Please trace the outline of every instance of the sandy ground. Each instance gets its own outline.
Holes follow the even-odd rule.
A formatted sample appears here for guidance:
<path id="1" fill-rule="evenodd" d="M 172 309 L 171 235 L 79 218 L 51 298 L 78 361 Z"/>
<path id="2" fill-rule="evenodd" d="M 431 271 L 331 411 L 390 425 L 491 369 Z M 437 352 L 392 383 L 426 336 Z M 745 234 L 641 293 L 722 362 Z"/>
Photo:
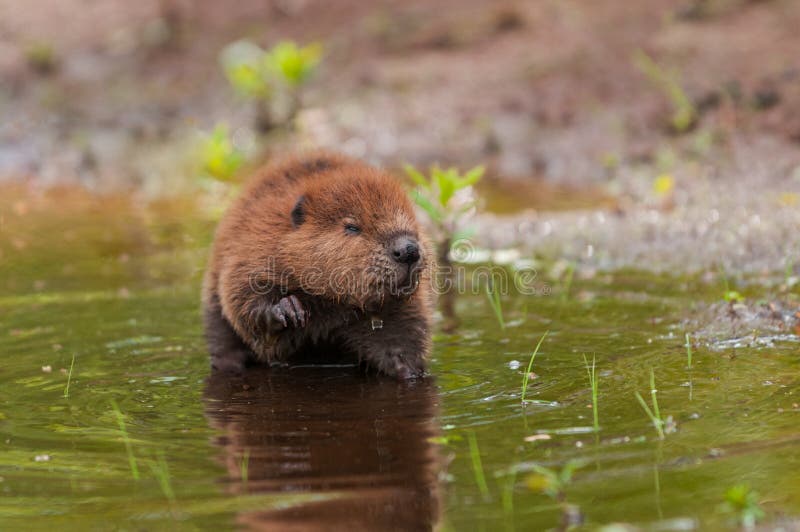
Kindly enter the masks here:
<path id="1" fill-rule="evenodd" d="M 599 190 L 597 205 L 551 212 L 542 201 L 512 212 L 478 214 L 471 222 L 477 229 L 476 246 L 497 248 L 518 247 L 549 258 L 573 260 L 592 268 L 638 267 L 682 271 L 723 267 L 738 272 L 782 272 L 798 251 L 800 179 L 800 4 L 791 0 L 510 1 L 464 0 L 389 2 L 286 0 L 219 3 L 193 1 L 91 2 L 43 0 L 27 3 L 0 0 L 0 178 L 45 183 L 79 182 L 95 190 L 124 187 L 152 197 L 196 189 L 193 150 L 198 134 L 223 121 L 231 124 L 238 145 L 256 154 L 263 145 L 252 132 L 252 108 L 233 95 L 219 69 L 218 54 L 225 44 L 244 36 L 267 46 L 282 38 L 326 44 L 325 66 L 303 96 L 304 106 L 293 131 L 270 139 L 264 152 L 269 157 L 310 145 L 330 146 L 393 168 L 406 161 L 424 166 L 435 161 L 465 167 L 486 162 L 492 176 L 532 195 L 558 184 L 580 191 Z M 670 99 L 635 64 L 634 54 L 644 52 L 674 76 L 699 113 L 692 129 L 679 135 L 669 129 Z M 51 72 L 38 72 L 31 57 L 42 44 L 53 48 L 56 64 Z M 675 187 L 659 193 L 653 186 L 658 175 L 670 175 Z"/>

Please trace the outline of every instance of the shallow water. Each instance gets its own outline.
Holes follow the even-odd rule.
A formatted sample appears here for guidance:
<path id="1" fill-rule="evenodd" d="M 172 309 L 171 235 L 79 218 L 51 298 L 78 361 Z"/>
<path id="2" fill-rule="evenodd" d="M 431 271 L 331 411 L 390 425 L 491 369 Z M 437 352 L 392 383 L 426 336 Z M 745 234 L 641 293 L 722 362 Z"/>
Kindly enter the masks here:
<path id="1" fill-rule="evenodd" d="M 619 521 L 656 529 L 715 529 L 727 526 L 729 517 L 718 509 L 728 488 L 744 481 L 758 491 L 769 523 L 800 515 L 799 359 L 795 342 L 783 341 L 761 348 L 696 347 L 688 370 L 682 320 L 691 306 L 720 298 L 719 288 L 694 280 L 621 271 L 575 280 L 566 296 L 556 282 L 550 295 L 508 297 L 503 302 L 508 329 L 499 328 L 483 294 L 461 296 L 455 305 L 462 323 L 454 334 L 437 333 L 430 379 L 404 384 L 361 374 L 349 367 L 302 367 L 255 371 L 240 380 L 210 380 L 199 315 L 199 282 L 213 225 L 180 203 L 138 207 L 118 197 L 99 201 L 78 193 L 41 194 L 19 191 L 0 200 L 0 437 L 0 529 L 219 528 L 377 529 L 533 530 L 559 527 L 566 509 L 589 528 Z M 649 372 L 653 368 L 662 417 L 672 416 L 678 428 L 660 441 L 633 392 L 650 399 Z M 533 471 L 536 465 L 559 470 L 572 459 L 583 463 L 557 500 L 541 493 L 542 477 Z M 599 433 L 592 430 L 591 394 L 583 355 L 596 358 L 599 381 Z M 521 381 L 532 349 L 545 330 L 550 332 L 534 362 L 527 406 L 521 404 Z"/>

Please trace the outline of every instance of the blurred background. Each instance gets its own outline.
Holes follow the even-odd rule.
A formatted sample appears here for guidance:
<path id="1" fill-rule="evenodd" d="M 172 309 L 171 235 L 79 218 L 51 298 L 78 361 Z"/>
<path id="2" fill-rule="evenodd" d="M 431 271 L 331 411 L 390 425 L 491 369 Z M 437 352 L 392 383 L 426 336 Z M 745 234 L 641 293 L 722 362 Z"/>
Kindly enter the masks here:
<path id="1" fill-rule="evenodd" d="M 606 265 L 629 264 L 641 256 L 675 265 L 707 265 L 712 257 L 697 257 L 697 236 L 721 243 L 712 247 L 718 259 L 752 269 L 778 267 L 779 250 L 764 243 L 763 236 L 782 239 L 798 219 L 779 210 L 796 204 L 800 181 L 800 66 L 798 62 L 800 5 L 790 0 L 650 0 L 643 2 L 593 1 L 360 1 L 266 0 L 226 4 L 185 0 L 122 2 L 39 0 L 30 4 L 0 1 L 0 181 L 37 186 L 71 184 L 93 192 L 121 191 L 150 199 L 220 189 L 211 178 L 237 182 L 259 163 L 308 147 L 327 146 L 396 170 L 405 162 L 424 168 L 433 163 L 468 168 L 482 163 L 489 169 L 483 182 L 483 212 L 503 214 L 506 224 L 490 218 L 482 231 L 483 245 L 539 247 L 578 259 L 594 243 Z M 624 223 L 606 220 L 579 231 L 580 218 L 562 213 L 543 225 L 536 211 L 575 210 L 627 213 Z M 620 230 L 632 235 L 623 250 L 615 239 Z M 768 229 L 752 226 L 752 216 L 765 216 Z M 730 247 L 754 248 L 738 259 Z M 641 225 L 652 225 L 648 235 L 636 230 Z M 641 208 L 658 211 L 638 217 Z"/>
<path id="2" fill-rule="evenodd" d="M 607 241 L 606 258 L 615 263 L 633 260 L 630 250 L 614 249 L 611 233 L 633 231 L 628 245 L 656 261 L 659 247 L 675 244 L 676 265 L 692 259 L 691 234 L 725 242 L 718 251 L 738 266 L 773 267 L 778 255 L 760 241 L 765 229 L 751 226 L 753 212 L 768 217 L 769 237 L 785 238 L 788 224 L 774 208 L 796 204 L 800 173 L 800 67 L 798 63 L 800 6 L 789 0 L 652 0 L 634 3 L 549 1 L 331 2 L 308 0 L 243 1 L 232 4 L 178 0 L 119 2 L 41 0 L 23 6 L 11 1 L 0 2 L 0 180 L 37 186 L 75 184 L 94 192 L 125 191 L 151 199 L 208 189 L 208 160 L 233 150 L 235 162 L 217 172 L 222 179 L 241 179 L 249 166 L 313 145 L 329 147 L 396 169 L 405 162 L 424 167 L 434 162 L 468 167 L 484 163 L 489 170 L 484 181 L 486 210 L 516 216 L 510 225 L 500 223 L 487 242 L 495 245 L 534 244 L 518 222 L 537 219 L 533 211 L 602 209 L 630 215 L 625 226 L 654 224 L 671 232 L 670 238 L 639 233 L 609 221 L 590 238 L 565 227 L 557 240 L 580 240 L 558 252 L 578 256 L 593 239 Z M 308 51 L 278 81 L 236 68 L 255 64 L 279 45 L 296 44 L 294 53 Z M 741 244 L 754 247 L 747 262 L 724 250 Z M 581 221 L 560 215 L 549 227 L 553 230 Z M 668 211 L 695 206 L 702 208 L 671 219 Z M 635 216 L 641 206 L 659 210 L 640 219 Z M 208 141 L 215 129 L 230 146 Z M 746 234 L 726 235 L 719 224 Z M 545 224 L 537 240 L 549 238 Z"/>

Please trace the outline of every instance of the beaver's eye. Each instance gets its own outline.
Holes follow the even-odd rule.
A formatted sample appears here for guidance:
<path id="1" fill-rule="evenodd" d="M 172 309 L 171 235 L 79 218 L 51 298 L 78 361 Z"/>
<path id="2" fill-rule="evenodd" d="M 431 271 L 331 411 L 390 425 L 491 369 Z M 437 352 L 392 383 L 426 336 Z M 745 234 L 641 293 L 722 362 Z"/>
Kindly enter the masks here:
<path id="1" fill-rule="evenodd" d="M 347 223 L 346 225 L 345 223 L 345 232 L 348 234 L 355 235 L 360 234 L 361 230 L 359 227 L 351 223 Z"/>

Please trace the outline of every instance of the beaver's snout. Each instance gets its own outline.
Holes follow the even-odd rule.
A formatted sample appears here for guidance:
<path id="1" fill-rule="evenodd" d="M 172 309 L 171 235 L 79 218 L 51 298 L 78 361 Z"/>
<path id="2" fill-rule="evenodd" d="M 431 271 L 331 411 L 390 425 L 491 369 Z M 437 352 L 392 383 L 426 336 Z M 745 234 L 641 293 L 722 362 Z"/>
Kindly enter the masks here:
<path id="1" fill-rule="evenodd" d="M 395 238 L 390 247 L 391 257 L 397 262 L 403 264 L 412 265 L 419 261 L 420 257 L 420 252 L 419 245 L 416 239 L 406 235 Z"/>

